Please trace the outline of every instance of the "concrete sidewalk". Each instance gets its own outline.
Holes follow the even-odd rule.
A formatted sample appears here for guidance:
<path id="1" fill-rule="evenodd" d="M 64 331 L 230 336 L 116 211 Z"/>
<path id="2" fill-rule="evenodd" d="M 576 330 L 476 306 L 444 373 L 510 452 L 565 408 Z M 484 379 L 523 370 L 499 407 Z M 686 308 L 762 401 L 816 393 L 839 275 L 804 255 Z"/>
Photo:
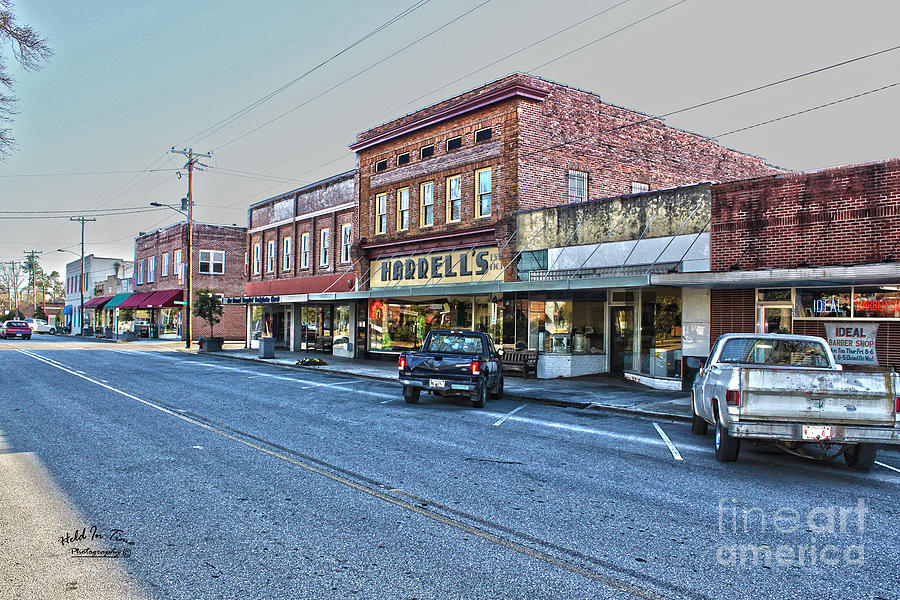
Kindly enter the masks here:
<path id="1" fill-rule="evenodd" d="M 613 411 L 651 417 L 690 421 L 690 402 L 688 392 L 656 390 L 609 375 L 598 375 L 573 378 L 560 378 L 549 380 L 532 379 L 524 380 L 520 377 L 507 375 L 504 380 L 504 397 L 520 400 L 576 408 Z M 400 395 L 396 362 L 345 358 L 314 352 L 292 352 L 276 350 L 274 359 L 259 359 L 257 349 L 226 347 L 222 352 L 210 353 L 212 355 L 257 362 L 262 362 L 306 369 L 346 374 L 389 381 L 397 385 L 397 391 Z M 323 359 L 327 364 L 320 366 L 301 366 L 296 363 L 302 359 Z"/>

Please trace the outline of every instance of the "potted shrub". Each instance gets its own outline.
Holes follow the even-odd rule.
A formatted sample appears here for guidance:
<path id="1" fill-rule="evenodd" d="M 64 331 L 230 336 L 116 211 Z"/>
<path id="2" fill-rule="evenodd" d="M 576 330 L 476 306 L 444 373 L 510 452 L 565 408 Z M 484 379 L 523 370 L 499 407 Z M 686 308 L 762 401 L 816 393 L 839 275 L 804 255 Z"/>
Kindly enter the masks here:
<path id="1" fill-rule="evenodd" d="M 212 352 L 222 351 L 224 339 L 220 337 L 215 337 L 214 332 L 214 325 L 220 322 L 223 313 L 223 309 L 221 297 L 215 294 L 208 288 L 196 290 L 195 295 L 196 296 L 193 309 L 193 314 L 205 320 L 210 326 L 210 337 L 200 337 L 200 347 L 201 351 Z"/>

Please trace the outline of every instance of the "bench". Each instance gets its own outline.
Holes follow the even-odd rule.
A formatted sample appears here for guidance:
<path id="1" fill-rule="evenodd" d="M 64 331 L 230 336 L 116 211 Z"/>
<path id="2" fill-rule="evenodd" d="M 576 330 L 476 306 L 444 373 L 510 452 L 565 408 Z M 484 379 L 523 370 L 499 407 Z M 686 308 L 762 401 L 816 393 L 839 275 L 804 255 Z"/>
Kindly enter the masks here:
<path id="1" fill-rule="evenodd" d="M 538 351 L 523 351 L 505 350 L 502 359 L 504 373 L 511 372 L 517 372 L 522 374 L 523 379 L 527 379 L 529 371 L 533 372 L 536 378 L 536 372 L 538 356 Z"/>

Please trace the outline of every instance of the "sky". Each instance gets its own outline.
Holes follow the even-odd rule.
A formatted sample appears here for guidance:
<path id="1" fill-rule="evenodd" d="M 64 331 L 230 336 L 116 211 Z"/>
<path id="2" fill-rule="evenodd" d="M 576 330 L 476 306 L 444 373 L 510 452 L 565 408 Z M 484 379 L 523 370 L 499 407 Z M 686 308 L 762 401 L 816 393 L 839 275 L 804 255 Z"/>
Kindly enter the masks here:
<path id="1" fill-rule="evenodd" d="M 19 112 L 12 127 L 19 149 L 0 164 L 0 211 L 148 207 L 150 202 L 179 204 L 188 187 L 183 156 L 168 152 L 173 146 L 213 154 L 194 178 L 195 219 L 205 222 L 246 225 L 248 205 L 355 167 L 355 155 L 347 148 L 361 131 L 514 72 L 525 72 L 600 94 L 601 100 L 656 116 L 899 45 L 899 3 L 885 0 L 757 0 L 750 2 L 711 0 L 435 0 L 218 2 L 17 0 L 14 7 L 20 21 L 31 25 L 46 37 L 55 54 L 39 72 L 23 72 L 10 60 Z M 898 157 L 900 86 L 896 86 L 807 113 L 718 138 L 723 145 L 765 158 L 771 164 L 798 171 Z M 900 82 L 900 49 L 666 118 L 667 124 L 711 137 Z M 39 250 L 45 270 L 61 270 L 80 250 L 80 225 L 66 219 L 0 220 L 0 261 L 22 260 L 24 251 Z M 132 259 L 135 235 L 182 220 L 178 212 L 162 209 L 87 222 L 85 254 Z M 230 122 L 220 123 L 293 81 L 288 87 Z M 413 7 L 406 15 L 341 54 L 351 44 Z"/>

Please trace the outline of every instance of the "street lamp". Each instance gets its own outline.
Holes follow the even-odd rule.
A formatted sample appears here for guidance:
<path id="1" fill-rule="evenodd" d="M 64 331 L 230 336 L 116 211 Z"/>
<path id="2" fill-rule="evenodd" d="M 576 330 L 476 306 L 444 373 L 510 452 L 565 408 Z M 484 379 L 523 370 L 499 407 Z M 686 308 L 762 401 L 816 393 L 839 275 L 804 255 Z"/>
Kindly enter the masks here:
<path id="1" fill-rule="evenodd" d="M 150 206 L 168 208 L 185 216 L 188 220 L 188 253 L 186 313 L 185 323 L 186 321 L 185 348 L 191 349 L 192 327 L 192 277 L 193 255 L 193 233 L 192 206 L 193 202 L 187 198 L 182 198 L 180 209 L 175 206 L 168 204 L 156 202 L 151 202 Z"/>

